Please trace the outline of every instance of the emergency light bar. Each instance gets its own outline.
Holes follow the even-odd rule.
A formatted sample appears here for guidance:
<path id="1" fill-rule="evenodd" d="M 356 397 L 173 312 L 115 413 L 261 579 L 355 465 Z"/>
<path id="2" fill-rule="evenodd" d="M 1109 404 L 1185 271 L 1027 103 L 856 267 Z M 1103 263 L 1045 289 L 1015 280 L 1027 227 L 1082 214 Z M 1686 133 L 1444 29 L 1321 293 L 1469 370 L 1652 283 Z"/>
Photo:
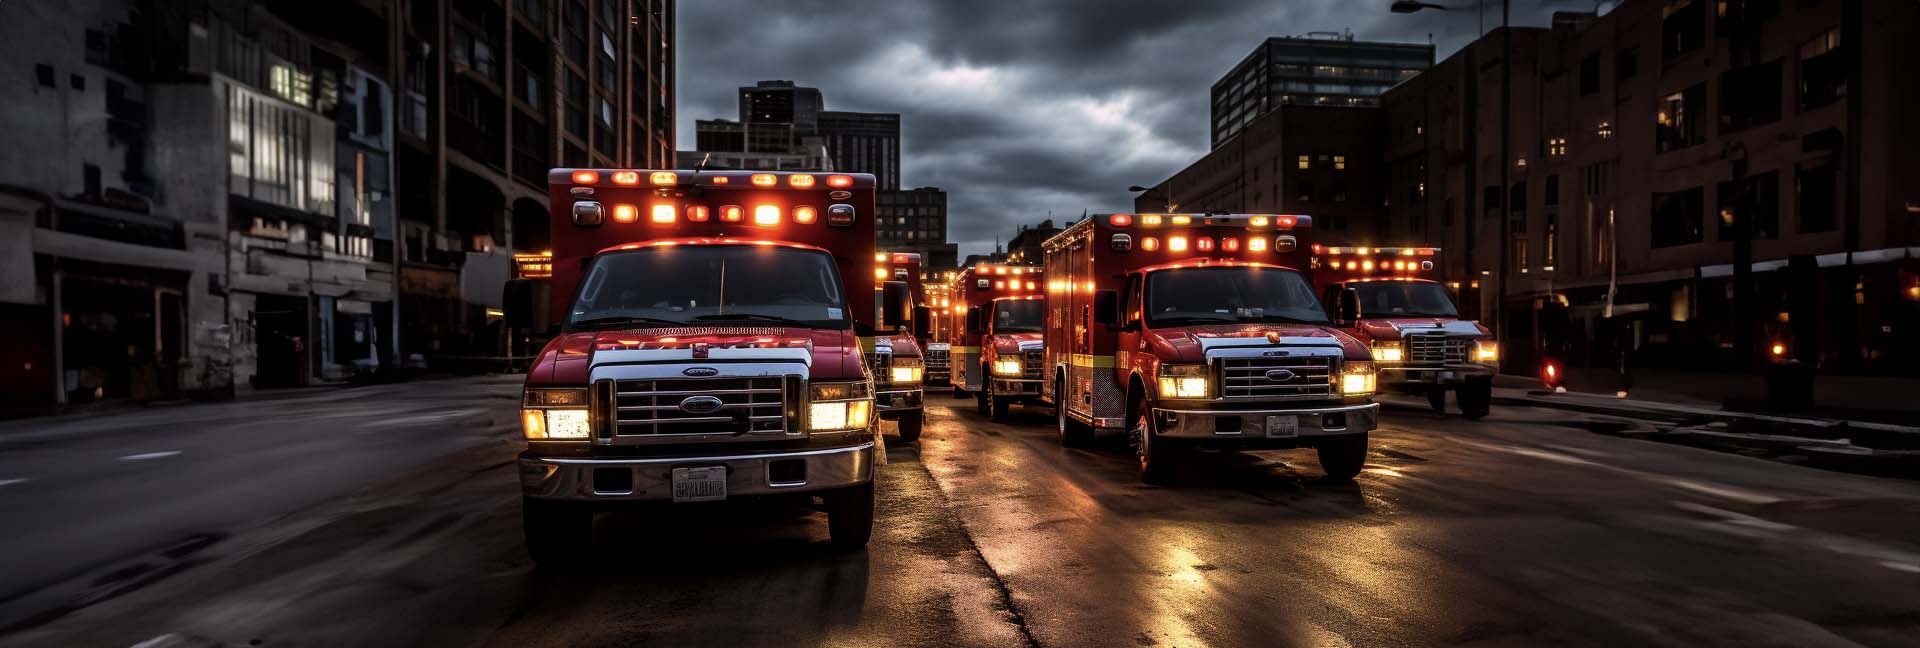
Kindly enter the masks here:
<path id="1" fill-rule="evenodd" d="M 1290 231 L 1311 228 L 1311 216 L 1286 214 L 1135 214 L 1117 213 L 1106 217 L 1107 228 L 1131 231 L 1111 233 L 1108 246 L 1115 252 L 1166 252 L 1171 254 L 1256 253 L 1289 253 L 1298 249 L 1298 240 Z"/>
<path id="2" fill-rule="evenodd" d="M 1324 246 L 1316 244 L 1312 246 L 1313 253 L 1312 268 L 1365 274 L 1400 275 L 1434 271 L 1437 267 L 1434 258 L 1440 253 L 1440 248 L 1426 247 L 1408 247 Z"/>

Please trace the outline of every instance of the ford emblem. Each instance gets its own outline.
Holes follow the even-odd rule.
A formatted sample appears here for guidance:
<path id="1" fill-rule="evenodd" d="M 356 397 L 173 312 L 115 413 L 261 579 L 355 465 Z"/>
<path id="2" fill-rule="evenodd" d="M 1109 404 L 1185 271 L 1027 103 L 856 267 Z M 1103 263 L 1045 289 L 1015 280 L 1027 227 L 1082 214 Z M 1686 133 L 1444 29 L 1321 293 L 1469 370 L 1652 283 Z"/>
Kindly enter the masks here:
<path id="1" fill-rule="evenodd" d="M 831 200 L 840 201 L 847 200 L 852 197 L 852 192 L 844 190 L 833 190 L 828 195 Z"/>
<path id="2" fill-rule="evenodd" d="M 691 396 L 680 401 L 679 408 L 687 413 L 696 414 L 704 414 L 713 412 L 721 408 L 724 403 L 719 397 L 701 395 L 703 396 Z"/>
<path id="3" fill-rule="evenodd" d="M 1265 373 L 1267 379 L 1273 382 L 1288 382 L 1293 380 L 1296 376 L 1295 372 L 1285 369 L 1273 369 Z"/>
<path id="4" fill-rule="evenodd" d="M 710 367 L 692 367 L 683 370 L 683 374 L 690 377 L 710 377 L 718 375 L 718 369 Z"/>

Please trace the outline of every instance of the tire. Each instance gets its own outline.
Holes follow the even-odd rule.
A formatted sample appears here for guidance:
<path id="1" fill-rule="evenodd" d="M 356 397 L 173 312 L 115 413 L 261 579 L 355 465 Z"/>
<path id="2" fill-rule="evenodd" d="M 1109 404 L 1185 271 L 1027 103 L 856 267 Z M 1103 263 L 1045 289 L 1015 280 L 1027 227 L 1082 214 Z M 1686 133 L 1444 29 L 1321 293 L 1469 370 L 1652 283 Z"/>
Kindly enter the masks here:
<path id="1" fill-rule="evenodd" d="M 1341 482 L 1352 480 L 1364 467 L 1368 449 L 1368 438 L 1364 433 L 1350 438 L 1329 439 L 1316 446 L 1319 461 L 1327 480 Z"/>
<path id="2" fill-rule="evenodd" d="M 1056 411 L 1057 429 L 1060 444 L 1064 447 L 1083 447 L 1090 444 L 1093 434 L 1092 428 L 1073 419 L 1068 412 L 1064 387 L 1064 381 L 1056 381 L 1056 387 L 1054 393 L 1054 407 Z"/>
<path id="3" fill-rule="evenodd" d="M 915 412 L 905 414 L 897 421 L 898 425 L 899 439 L 903 442 L 914 442 L 920 437 L 924 424 L 924 412 Z"/>
<path id="4" fill-rule="evenodd" d="M 1460 387 L 1457 394 L 1457 401 L 1463 416 L 1468 419 L 1477 420 L 1485 417 L 1490 414 L 1492 378 L 1478 378 L 1469 380 Z"/>
<path id="5" fill-rule="evenodd" d="M 1427 391 L 1427 397 L 1428 403 L 1433 411 L 1437 413 L 1444 413 L 1445 409 L 1447 389 L 1436 386 Z"/>
<path id="6" fill-rule="evenodd" d="M 996 422 L 1004 422 L 1009 418 L 1012 402 L 1006 399 L 995 397 L 992 393 L 988 393 L 988 400 L 990 411 L 990 419 Z"/>
<path id="7" fill-rule="evenodd" d="M 588 553 L 592 526 L 592 514 L 590 510 L 570 503 L 544 500 L 522 497 L 524 539 L 530 558 L 538 565 L 561 566 L 571 564 Z"/>
<path id="8" fill-rule="evenodd" d="M 823 496 L 828 516 L 830 544 L 837 549 L 847 550 L 865 547 L 871 536 L 875 505 L 874 482 L 829 493 Z"/>
<path id="9" fill-rule="evenodd" d="M 1170 484 L 1173 480 L 1175 453 L 1163 440 L 1156 441 L 1148 424 L 1148 416 L 1143 407 L 1138 415 L 1132 433 L 1135 439 L 1139 475 L 1142 481 L 1149 484 L 1163 485 Z"/>

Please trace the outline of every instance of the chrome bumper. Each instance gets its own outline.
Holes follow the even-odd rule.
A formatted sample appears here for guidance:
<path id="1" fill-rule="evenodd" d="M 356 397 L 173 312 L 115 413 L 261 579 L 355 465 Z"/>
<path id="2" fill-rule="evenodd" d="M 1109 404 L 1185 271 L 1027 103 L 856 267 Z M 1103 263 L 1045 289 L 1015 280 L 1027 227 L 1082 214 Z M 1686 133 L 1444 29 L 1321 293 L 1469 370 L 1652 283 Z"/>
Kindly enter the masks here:
<path id="1" fill-rule="evenodd" d="M 1481 364 L 1456 364 L 1456 365 L 1412 367 L 1387 365 L 1378 367 L 1378 381 L 1383 384 L 1411 384 L 1442 385 L 1463 383 L 1468 378 L 1493 376 L 1496 370 L 1493 366 Z"/>
<path id="2" fill-rule="evenodd" d="M 1042 379 L 1016 379 L 993 377 L 991 388 L 994 396 L 999 399 L 1016 400 L 1028 398 L 1036 399 L 1041 396 Z"/>
<path id="3" fill-rule="evenodd" d="M 1220 410 L 1153 408 L 1151 418 L 1159 437 L 1194 440 L 1240 440 L 1282 441 L 1361 434 L 1377 428 L 1379 404 L 1368 404 L 1312 408 L 1296 408 L 1261 410 Z M 1296 422 L 1296 434 L 1292 436 L 1267 436 L 1267 419 L 1274 416 L 1293 416 Z"/>
<path id="4" fill-rule="evenodd" d="M 876 459 L 875 443 L 868 441 L 856 445 L 826 449 L 742 455 L 717 454 L 710 456 L 665 458 L 597 457 L 543 457 L 522 455 L 519 459 L 523 495 L 530 498 L 572 501 L 662 501 L 672 499 L 672 469 L 683 467 L 726 466 L 728 497 L 830 490 L 867 483 L 873 480 Z M 631 488 L 615 491 L 596 490 L 596 471 L 628 471 Z M 798 462 L 805 467 L 796 481 L 773 482 L 771 468 L 779 464 L 789 476 L 795 464 L 787 462 Z M 619 479 L 608 479 L 606 483 L 630 483 Z"/>
<path id="5" fill-rule="evenodd" d="M 885 419 L 888 415 L 922 410 L 924 390 L 918 387 L 910 389 L 889 389 L 884 387 L 876 392 L 875 405 L 876 411 Z"/>

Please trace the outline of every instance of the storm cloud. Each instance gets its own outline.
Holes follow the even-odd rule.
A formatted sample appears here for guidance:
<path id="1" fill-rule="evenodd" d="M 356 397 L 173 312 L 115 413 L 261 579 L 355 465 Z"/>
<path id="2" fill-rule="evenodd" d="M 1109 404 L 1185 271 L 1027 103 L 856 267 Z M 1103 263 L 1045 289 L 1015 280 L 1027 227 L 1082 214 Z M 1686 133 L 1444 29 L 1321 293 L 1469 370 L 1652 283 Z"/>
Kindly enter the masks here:
<path id="1" fill-rule="evenodd" d="M 1126 186 L 1154 184 L 1208 151 L 1208 94 L 1210 85 L 1266 37 L 1350 30 L 1357 39 L 1437 43 L 1442 58 L 1479 32 L 1473 3 L 1446 13 L 1391 15 L 1384 0 L 1188 0 L 996 0 L 937 2 L 902 0 L 681 0 L 678 30 L 678 125 L 681 148 L 692 148 L 695 119 L 737 117 L 736 89 L 759 80 L 782 79 L 822 89 L 829 109 L 901 113 L 903 126 L 903 187 L 938 186 L 949 192 L 950 238 L 961 245 L 961 255 L 986 252 L 1020 223 L 1035 224 L 1052 212 L 1056 222 L 1077 219 L 1081 213 L 1130 209 L 1133 199 Z M 1515 11 L 1515 24 L 1539 24 L 1547 11 L 1588 7 L 1524 1 Z"/>

